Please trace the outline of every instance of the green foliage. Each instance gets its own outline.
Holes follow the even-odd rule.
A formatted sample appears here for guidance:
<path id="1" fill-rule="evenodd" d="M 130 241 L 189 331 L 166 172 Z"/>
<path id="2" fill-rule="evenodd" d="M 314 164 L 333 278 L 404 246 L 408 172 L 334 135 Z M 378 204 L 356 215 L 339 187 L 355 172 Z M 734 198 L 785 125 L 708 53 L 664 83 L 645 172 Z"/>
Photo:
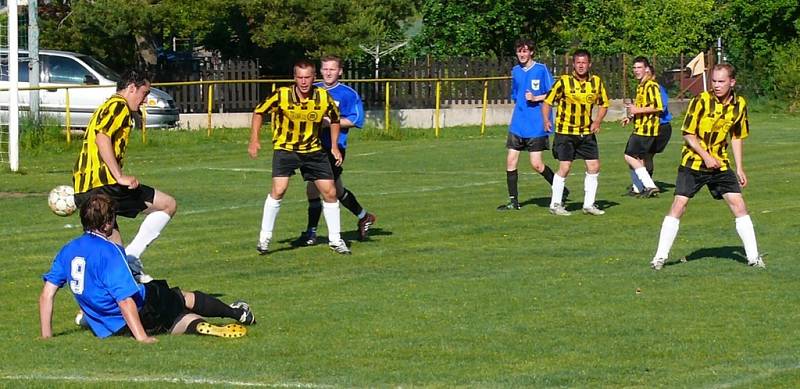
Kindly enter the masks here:
<path id="1" fill-rule="evenodd" d="M 427 0 L 422 2 L 423 27 L 421 33 L 415 39 L 414 50 L 426 54 L 437 56 L 472 56 L 483 57 L 490 53 L 497 57 L 506 56 L 513 52 L 514 41 L 521 37 L 531 38 L 541 47 L 547 47 L 551 40 L 550 33 L 560 14 L 559 1 L 529 0 L 504 0 L 500 1 L 482 0 L 459 1 L 455 0 L 441 1 Z"/>
<path id="2" fill-rule="evenodd" d="M 774 81 L 774 86 L 773 95 L 787 101 L 789 111 L 794 112 L 800 110 L 800 60 L 800 39 L 796 39 L 785 46 L 778 47 L 774 52 L 772 58 L 770 72 Z"/>

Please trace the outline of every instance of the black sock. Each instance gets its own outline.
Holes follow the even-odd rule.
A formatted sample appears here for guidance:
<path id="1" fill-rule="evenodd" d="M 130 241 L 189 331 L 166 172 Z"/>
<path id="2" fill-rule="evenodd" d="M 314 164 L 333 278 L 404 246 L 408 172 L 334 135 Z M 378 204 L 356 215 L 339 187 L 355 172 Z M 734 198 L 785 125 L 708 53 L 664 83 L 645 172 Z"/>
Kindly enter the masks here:
<path id="1" fill-rule="evenodd" d="M 507 183 L 509 198 L 513 200 L 513 201 L 517 201 L 518 197 L 518 173 L 516 169 L 512 171 L 507 171 Z"/>
<path id="2" fill-rule="evenodd" d="M 185 333 L 188 334 L 198 334 L 197 330 L 197 326 L 201 323 L 207 322 L 203 319 L 196 319 L 190 323 L 189 324 L 186 329 Z"/>
<path id="3" fill-rule="evenodd" d="M 224 317 L 236 319 L 238 320 L 244 311 L 240 308 L 233 308 L 216 298 L 199 291 L 194 291 L 193 293 L 195 297 L 194 302 L 194 306 L 191 311 L 201 316 L 208 317 Z"/>
<path id="4" fill-rule="evenodd" d="M 358 202 L 354 194 L 345 187 L 342 195 L 339 199 L 340 203 L 352 213 L 353 215 L 358 216 L 363 210 L 362 206 Z"/>
<path id="5" fill-rule="evenodd" d="M 322 213 L 322 203 L 319 197 L 314 199 L 308 199 L 308 218 L 307 231 L 316 230 Z"/>
<path id="6" fill-rule="evenodd" d="M 545 165 L 544 170 L 538 174 L 542 175 L 545 180 L 552 186 L 553 182 L 554 173 L 550 167 Z"/>
<path id="7" fill-rule="evenodd" d="M 653 177 L 654 169 L 654 164 L 653 157 L 652 155 L 648 155 L 648 157 L 645 161 L 645 166 L 647 171 L 651 178 Z"/>

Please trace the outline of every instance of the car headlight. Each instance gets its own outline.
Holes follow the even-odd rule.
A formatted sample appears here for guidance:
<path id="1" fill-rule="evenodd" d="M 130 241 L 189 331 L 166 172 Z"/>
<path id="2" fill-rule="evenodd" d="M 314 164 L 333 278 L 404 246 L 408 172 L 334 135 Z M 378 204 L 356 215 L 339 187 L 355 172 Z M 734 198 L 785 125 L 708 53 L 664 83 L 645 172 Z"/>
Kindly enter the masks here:
<path id="1" fill-rule="evenodd" d="M 148 97 L 146 105 L 147 107 L 162 108 L 166 108 L 168 107 L 168 103 L 164 100 L 156 97 Z"/>

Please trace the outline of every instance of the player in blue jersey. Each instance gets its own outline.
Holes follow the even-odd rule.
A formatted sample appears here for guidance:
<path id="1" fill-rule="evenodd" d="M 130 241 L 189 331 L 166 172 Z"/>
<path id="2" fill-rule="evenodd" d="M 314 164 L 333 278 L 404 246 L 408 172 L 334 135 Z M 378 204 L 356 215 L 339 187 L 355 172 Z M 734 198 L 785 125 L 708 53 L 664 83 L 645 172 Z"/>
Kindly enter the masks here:
<path id="1" fill-rule="evenodd" d="M 321 72 L 323 80 L 314 85 L 325 88 L 338 106 L 340 114 L 340 130 L 338 138 L 338 147 L 344 161 L 346 152 L 348 133 L 351 128 L 362 128 L 364 121 L 364 112 L 362 100 L 357 92 L 350 87 L 339 82 L 343 70 L 340 58 L 335 56 L 326 56 L 321 59 Z M 341 177 L 343 170 L 343 163 L 337 166 L 330 153 L 331 145 L 330 132 L 321 130 L 320 137 L 324 148 L 329 157 L 333 171 L 337 195 L 340 203 L 358 218 L 357 226 L 360 240 L 365 240 L 368 236 L 369 229 L 376 221 L 376 216 L 366 211 L 357 200 L 355 195 L 343 184 Z M 316 232 L 322 211 L 322 204 L 319 191 L 310 182 L 307 186 L 308 208 L 308 222 L 306 231 L 302 232 L 296 243 L 302 245 L 310 246 L 317 244 L 317 236 Z M 325 117 L 325 124 L 330 123 Z"/>
<path id="2" fill-rule="evenodd" d="M 551 186 L 554 174 L 551 168 L 542 162 L 542 151 L 548 149 L 549 134 L 545 131 L 541 108 L 542 102 L 554 83 L 551 75 L 544 64 L 538 63 L 533 60 L 534 45 L 531 40 L 520 39 L 515 44 L 516 54 L 519 64 L 512 68 L 512 79 L 511 98 L 515 104 L 510 124 L 506 145 L 508 150 L 506 162 L 506 173 L 509 202 L 496 208 L 500 210 L 520 210 L 518 191 L 518 173 L 517 168 L 520 151 L 528 151 L 531 165 L 535 171 L 541 174 Z M 568 196 L 569 191 L 564 189 L 564 199 Z"/>
<path id="3" fill-rule="evenodd" d="M 42 338 L 52 338 L 52 322 L 54 298 L 60 288 L 67 283 L 82 311 L 87 325 L 97 337 L 104 338 L 114 335 L 130 335 L 140 342 L 151 343 L 158 341 L 152 334 L 169 332 L 173 334 L 188 333 L 210 335 L 230 338 L 243 336 L 247 331 L 240 323 L 218 326 L 208 323 L 203 317 L 221 317 L 232 318 L 244 324 L 253 324 L 255 320 L 248 304 L 241 301 L 229 305 L 200 291 L 186 292 L 176 288 L 170 288 L 165 280 L 154 280 L 145 284 L 137 283 L 127 264 L 125 249 L 111 240 L 116 220 L 116 203 L 106 194 L 94 194 L 84 202 L 79 213 L 85 233 L 64 246 L 55 258 L 49 272 L 43 275 L 44 285 L 39 300 L 40 321 Z"/>

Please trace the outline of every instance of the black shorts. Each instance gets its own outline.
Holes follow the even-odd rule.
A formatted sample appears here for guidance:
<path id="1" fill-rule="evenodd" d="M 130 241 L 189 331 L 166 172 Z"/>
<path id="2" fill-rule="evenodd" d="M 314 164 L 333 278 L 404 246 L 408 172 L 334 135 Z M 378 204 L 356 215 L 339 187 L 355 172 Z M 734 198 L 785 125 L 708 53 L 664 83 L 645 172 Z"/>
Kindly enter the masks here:
<path id="1" fill-rule="evenodd" d="M 707 185 L 710 192 L 713 198 L 718 200 L 722 199 L 724 194 L 729 193 L 741 193 L 741 188 L 737 176 L 733 170 L 706 172 L 696 171 L 679 165 L 674 194 L 692 198 L 702 187 Z"/>
<path id="2" fill-rule="evenodd" d="M 333 174 L 327 154 L 323 151 L 319 151 L 308 153 L 300 153 L 281 150 L 276 150 L 273 152 L 272 165 L 272 177 L 290 177 L 295 174 L 295 171 L 299 168 L 305 181 L 313 181 L 323 179 L 333 179 Z"/>
<path id="3" fill-rule="evenodd" d="M 166 280 L 154 280 L 145 284 L 145 299 L 143 307 L 139 311 L 139 316 L 142 324 L 145 330 L 149 335 L 166 333 L 170 331 L 176 322 L 182 318 L 188 311 L 185 307 L 185 301 L 181 291 L 178 287 L 170 288 Z M 130 328 L 126 326 L 117 331 L 115 335 L 131 336 Z"/>
<path id="4" fill-rule="evenodd" d="M 548 140 L 548 136 L 529 138 L 523 138 L 509 132 L 507 139 L 506 146 L 507 149 L 519 151 L 540 152 L 549 149 Z"/>
<path id="5" fill-rule="evenodd" d="M 644 136 L 635 134 L 631 134 L 627 143 L 625 151 L 625 155 L 640 159 L 645 159 L 648 155 L 656 153 L 656 149 L 657 137 L 653 136 Z"/>
<path id="6" fill-rule="evenodd" d="M 133 218 L 149 207 L 146 203 L 153 203 L 155 194 L 155 189 L 146 185 L 140 184 L 136 189 L 130 189 L 126 186 L 118 184 L 112 184 L 94 188 L 86 192 L 80 193 L 76 193 L 74 196 L 76 206 L 79 208 L 94 194 L 101 193 L 105 194 L 115 200 L 117 207 L 116 215 Z"/>
<path id="7" fill-rule="evenodd" d="M 659 133 L 656 140 L 654 153 L 661 153 L 664 151 L 670 140 L 672 135 L 672 127 L 670 123 L 663 123 L 665 124 L 660 124 L 659 129 Z"/>
<path id="8" fill-rule="evenodd" d="M 556 133 L 553 142 L 553 154 L 554 158 L 560 161 L 572 161 L 576 159 L 591 160 L 599 160 L 599 150 L 595 134 L 581 135 L 572 135 Z"/>
<path id="9" fill-rule="evenodd" d="M 334 180 L 338 180 L 341 175 L 343 171 L 344 161 L 346 153 L 346 149 L 340 147 L 339 150 L 341 154 L 343 163 L 339 166 L 336 166 L 336 160 L 331 153 L 330 150 L 325 150 L 329 162 L 332 170 Z"/>

